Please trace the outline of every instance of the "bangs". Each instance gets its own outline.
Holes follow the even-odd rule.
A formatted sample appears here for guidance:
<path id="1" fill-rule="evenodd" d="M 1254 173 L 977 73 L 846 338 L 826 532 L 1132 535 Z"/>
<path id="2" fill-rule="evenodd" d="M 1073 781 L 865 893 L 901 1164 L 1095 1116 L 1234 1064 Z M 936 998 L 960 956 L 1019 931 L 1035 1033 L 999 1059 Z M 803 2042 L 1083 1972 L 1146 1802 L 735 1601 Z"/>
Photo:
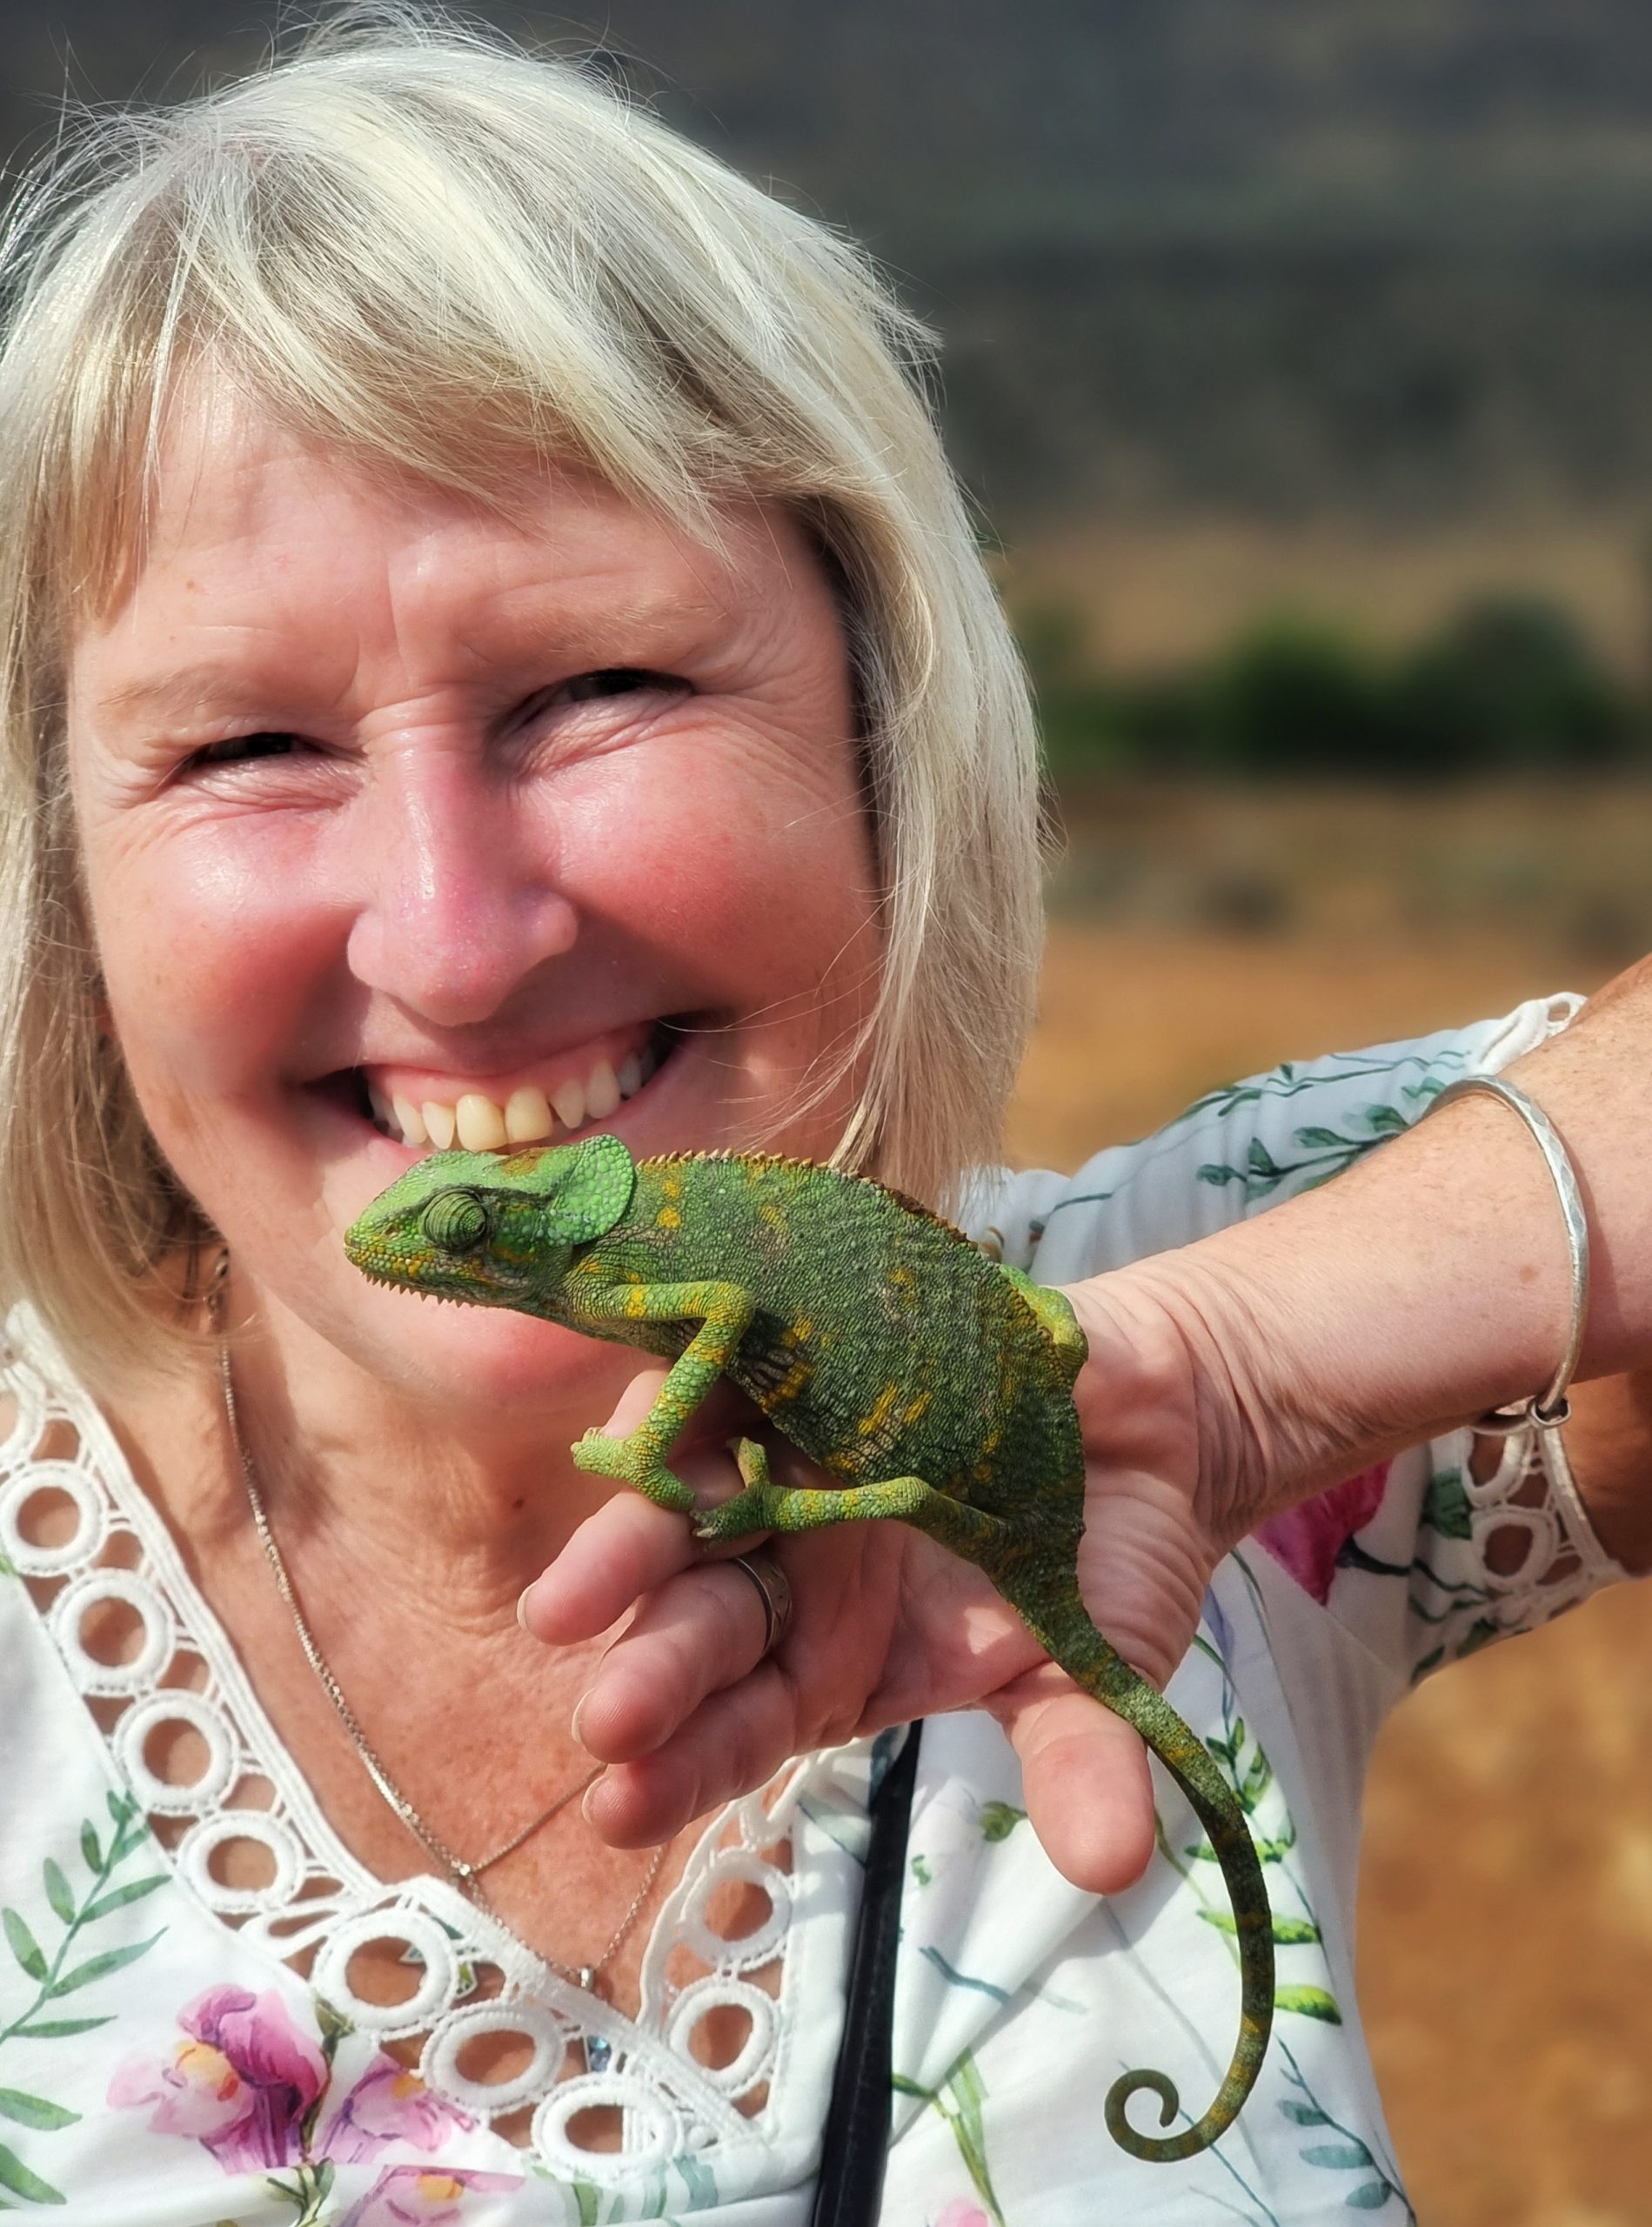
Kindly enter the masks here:
<path id="1" fill-rule="evenodd" d="M 60 161 L 38 198 L 52 222 L 31 244 L 27 205 L 14 225 L 13 254 L 32 264 L 34 281 L 10 358 L 48 384 L 47 407 L 3 412 L 43 435 L 34 477 L 54 578 L 75 597 L 105 604 L 138 549 L 164 420 L 182 392 L 224 386 L 365 469 L 411 476 L 510 510 L 529 465 L 579 465 L 684 526 L 707 534 L 719 500 L 779 496 L 800 505 L 844 491 L 844 462 L 867 450 L 853 398 L 875 351 L 883 384 L 926 358 L 926 336 L 891 302 L 851 249 L 739 179 L 572 68 L 552 69 L 478 43 L 456 75 L 451 37 L 387 53 L 364 46 L 342 74 L 319 50 L 174 116 L 99 122 L 84 150 Z"/>

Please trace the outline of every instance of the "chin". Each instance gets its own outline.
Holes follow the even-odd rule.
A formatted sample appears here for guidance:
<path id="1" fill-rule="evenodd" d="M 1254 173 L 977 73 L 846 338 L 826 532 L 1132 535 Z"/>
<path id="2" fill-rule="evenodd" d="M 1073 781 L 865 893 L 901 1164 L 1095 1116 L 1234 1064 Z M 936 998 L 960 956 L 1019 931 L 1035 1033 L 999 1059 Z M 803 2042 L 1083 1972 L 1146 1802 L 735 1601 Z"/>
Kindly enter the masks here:
<path id="1" fill-rule="evenodd" d="M 640 1353 L 505 1308 L 446 1304 L 405 1292 L 365 1287 L 365 1313 L 358 1306 L 347 1333 L 333 1340 L 378 1380 L 397 1385 L 441 1417 L 455 1422 L 472 1414 L 490 1425 L 542 1410 L 553 1428 L 565 1428 L 570 1413 L 579 1418 L 575 1431 L 605 1422 L 625 1383 L 649 1362 Z"/>

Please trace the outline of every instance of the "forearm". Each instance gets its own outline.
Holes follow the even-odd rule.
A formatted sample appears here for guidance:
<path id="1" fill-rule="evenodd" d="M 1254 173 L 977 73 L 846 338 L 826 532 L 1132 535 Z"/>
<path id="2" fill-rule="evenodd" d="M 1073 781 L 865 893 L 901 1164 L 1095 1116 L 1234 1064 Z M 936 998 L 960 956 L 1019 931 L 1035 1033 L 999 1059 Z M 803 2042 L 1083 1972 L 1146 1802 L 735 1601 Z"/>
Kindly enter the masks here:
<path id="1" fill-rule="evenodd" d="M 1201 1242 L 1100 1280 L 1127 1316 L 1167 1315 L 1184 1344 L 1200 1403 L 1202 1456 L 1214 1528 L 1234 1536 L 1268 1513 L 1393 1451 L 1542 1388 L 1563 1348 L 1570 1306 L 1567 1254 L 1555 1190 L 1524 1125 L 1493 1100 L 1468 1097 L 1360 1163 L 1341 1180 Z M 1549 1114 L 1571 1150 L 1588 1207 L 1595 1265 L 1582 1374 L 1609 1375 L 1652 1361 L 1652 1189 L 1644 1178 L 1645 1139 L 1652 1135 L 1652 963 L 1643 962 L 1595 999 L 1568 1030 L 1508 1071 Z M 1609 1548 L 1637 1564 L 1651 1474 L 1621 1414 L 1597 1447 L 1581 1446 L 1580 1481 Z"/>

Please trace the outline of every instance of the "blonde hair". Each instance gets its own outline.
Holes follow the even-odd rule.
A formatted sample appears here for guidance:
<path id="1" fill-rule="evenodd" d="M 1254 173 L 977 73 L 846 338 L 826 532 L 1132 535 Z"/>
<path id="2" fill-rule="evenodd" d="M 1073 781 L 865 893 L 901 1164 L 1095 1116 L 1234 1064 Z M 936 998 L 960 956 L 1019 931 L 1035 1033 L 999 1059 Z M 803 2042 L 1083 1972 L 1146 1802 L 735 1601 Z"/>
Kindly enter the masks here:
<path id="1" fill-rule="evenodd" d="M 583 70 L 395 7 L 344 19 L 259 74 L 173 110 L 95 120 L 23 195 L 4 253 L 12 306 L 0 367 L 0 1303 L 27 1296 L 84 1363 L 156 1355 L 155 1264 L 199 1220 L 163 1163 L 103 1031 L 64 772 L 64 656 L 77 618 L 110 604 L 137 560 L 163 417 L 182 379 L 204 362 L 303 432 L 351 458 L 507 505 L 525 454 L 588 466 L 627 496 L 710 535 L 718 503 L 743 497 L 784 503 L 808 525 L 836 585 L 853 661 L 884 909 L 880 991 L 863 1046 L 864 1091 L 837 1155 L 922 1196 L 946 1199 L 963 1170 L 993 1152 L 1029 1021 L 1039 937 L 1035 747 L 1024 678 L 926 403 L 928 340 L 853 245 L 753 186 Z"/>

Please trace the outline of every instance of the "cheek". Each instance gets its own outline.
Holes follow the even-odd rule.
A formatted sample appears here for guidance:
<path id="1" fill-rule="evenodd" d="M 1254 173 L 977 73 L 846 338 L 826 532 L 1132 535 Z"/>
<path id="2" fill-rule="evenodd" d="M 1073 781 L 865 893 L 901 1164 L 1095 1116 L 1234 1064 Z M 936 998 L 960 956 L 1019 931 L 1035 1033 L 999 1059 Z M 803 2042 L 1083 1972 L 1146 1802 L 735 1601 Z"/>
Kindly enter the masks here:
<path id="1" fill-rule="evenodd" d="M 867 940 L 877 910 L 871 843 L 850 765 L 798 767 L 783 759 L 766 766 L 737 748 L 726 754 L 703 748 L 658 755 L 588 786 L 565 826 L 562 855 L 572 895 L 585 911 L 620 925 L 738 997 L 740 984 L 782 983 L 793 991 L 824 984 L 839 963 L 853 960 L 861 973 L 873 958 Z"/>
<path id="2" fill-rule="evenodd" d="M 303 864 L 268 841 L 252 844 L 219 827 L 204 825 L 167 841 L 89 844 L 86 871 L 92 924 L 113 1028 L 141 1093 L 167 1095 L 207 1086 L 229 1088 L 260 1072 L 267 1077 L 278 1046 L 288 1046 L 324 950 L 327 931 L 324 911 L 306 901 Z"/>

